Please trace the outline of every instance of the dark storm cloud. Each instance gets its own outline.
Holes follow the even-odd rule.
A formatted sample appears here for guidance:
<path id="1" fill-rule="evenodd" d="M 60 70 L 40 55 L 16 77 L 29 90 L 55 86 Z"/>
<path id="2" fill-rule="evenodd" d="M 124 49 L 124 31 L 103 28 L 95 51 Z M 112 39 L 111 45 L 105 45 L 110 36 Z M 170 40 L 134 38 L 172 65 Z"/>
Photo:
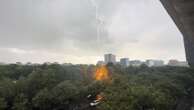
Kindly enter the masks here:
<path id="1" fill-rule="evenodd" d="M 74 39 L 78 40 L 83 39 L 91 40 L 89 36 L 94 36 L 95 26 L 91 25 L 94 20 L 94 14 L 92 14 L 92 8 L 88 6 L 86 2 L 80 2 L 84 0 L 64 0 L 66 1 L 60 0 L 44 0 L 40 1 L 36 0 L 22 0 L 18 1 L 8 0 L 1 0 L 0 6 L 1 14 L 0 21 L 1 35 L 1 39 L 2 39 L 0 44 L 3 46 L 17 46 L 31 48 L 43 48 L 53 46 L 57 46 L 61 43 L 67 39 Z"/>
<path id="2" fill-rule="evenodd" d="M 145 48 L 149 48 L 157 52 L 157 47 L 164 51 L 167 47 L 170 50 L 183 50 L 183 46 L 176 47 L 178 46 L 182 39 L 177 39 L 177 35 L 180 38 L 181 36 L 172 21 L 157 0 L 94 0 L 95 4 L 90 0 L 0 0 L 0 49 L 1 59 L 9 59 L 9 62 L 19 60 L 26 60 L 38 61 L 40 62 L 43 58 L 32 57 L 41 51 L 45 51 L 41 55 L 49 54 L 47 59 L 56 57 L 57 62 L 64 55 L 68 55 L 73 57 L 67 57 L 73 62 L 77 62 L 78 57 L 83 56 L 87 57 L 92 55 L 93 62 L 96 57 L 105 53 L 110 52 L 123 55 L 121 51 L 127 51 L 126 56 L 129 55 L 128 51 L 134 51 L 135 48 L 125 47 L 132 44 L 138 47 L 141 42 L 142 51 Z M 99 39 L 97 35 L 97 29 L 101 23 L 100 27 L 101 31 Z M 96 5 L 98 10 L 98 15 L 96 18 Z M 85 60 L 88 58 L 82 58 L 84 62 L 91 62 Z M 163 42 L 158 42 L 157 39 L 159 39 Z M 174 36 L 169 39 L 168 36 Z M 156 45 L 154 47 L 150 44 Z M 166 55 L 167 58 L 170 55 Z"/>
<path id="3" fill-rule="evenodd" d="M 87 47 L 89 45 L 94 44 L 92 47 L 96 45 L 97 36 L 96 35 L 96 26 L 95 9 L 91 4 L 90 0 L 40 0 L 42 1 L 36 0 L 0 0 L 0 30 L 1 38 L 0 45 L 5 47 L 9 46 L 13 47 L 17 46 L 20 48 L 52 48 L 50 47 L 59 48 L 64 46 L 59 45 L 63 43 L 69 42 L 70 39 L 74 44 L 79 47 L 83 45 Z M 100 3 L 97 3 L 102 11 L 98 13 L 103 16 L 109 17 L 115 7 L 115 0 L 113 3 L 109 0 L 104 3 L 101 0 L 102 7 L 100 7 Z M 107 36 L 101 37 L 102 41 L 108 40 Z M 110 7 L 107 9 L 105 8 Z"/>

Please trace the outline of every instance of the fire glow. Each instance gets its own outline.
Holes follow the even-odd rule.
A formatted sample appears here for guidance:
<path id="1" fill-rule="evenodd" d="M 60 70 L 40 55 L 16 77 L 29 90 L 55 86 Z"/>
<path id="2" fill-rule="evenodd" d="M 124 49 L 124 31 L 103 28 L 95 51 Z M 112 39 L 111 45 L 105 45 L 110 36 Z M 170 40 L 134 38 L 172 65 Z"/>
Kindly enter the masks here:
<path id="1" fill-rule="evenodd" d="M 99 67 L 98 67 L 95 73 L 95 80 L 99 81 L 103 80 L 107 80 L 109 76 L 108 75 L 108 70 L 106 66 L 101 66 Z"/>
<path id="2" fill-rule="evenodd" d="M 100 94 L 99 94 L 96 96 L 96 100 L 101 101 L 103 98 L 104 97 Z"/>

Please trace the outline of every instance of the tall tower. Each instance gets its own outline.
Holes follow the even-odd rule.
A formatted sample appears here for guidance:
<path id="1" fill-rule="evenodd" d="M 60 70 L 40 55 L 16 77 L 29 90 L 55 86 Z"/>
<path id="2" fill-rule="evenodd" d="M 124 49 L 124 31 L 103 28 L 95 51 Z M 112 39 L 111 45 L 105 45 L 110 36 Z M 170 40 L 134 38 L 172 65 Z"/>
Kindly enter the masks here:
<path id="1" fill-rule="evenodd" d="M 105 64 L 111 63 L 116 64 L 116 56 L 112 54 L 105 54 L 104 57 Z"/>

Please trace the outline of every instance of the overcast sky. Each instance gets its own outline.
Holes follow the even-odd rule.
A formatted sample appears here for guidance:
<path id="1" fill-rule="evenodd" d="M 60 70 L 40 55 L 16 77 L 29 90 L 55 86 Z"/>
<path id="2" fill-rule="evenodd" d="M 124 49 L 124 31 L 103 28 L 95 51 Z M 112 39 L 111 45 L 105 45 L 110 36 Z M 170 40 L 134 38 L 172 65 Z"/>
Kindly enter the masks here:
<path id="1" fill-rule="evenodd" d="M 185 56 L 182 36 L 179 31 L 158 0 L 0 0 L 0 62 L 5 62 L 9 63 L 16 62 L 33 62 L 40 63 L 45 62 L 76 63 L 83 63 L 87 64 L 96 62 L 103 59 L 103 54 L 108 53 L 112 53 L 118 55 L 118 61 L 120 57 L 128 57 L 131 59 L 139 59 L 144 60 L 152 58 L 153 59 L 162 59 L 166 61 L 173 58 L 174 59 L 185 60 Z"/>

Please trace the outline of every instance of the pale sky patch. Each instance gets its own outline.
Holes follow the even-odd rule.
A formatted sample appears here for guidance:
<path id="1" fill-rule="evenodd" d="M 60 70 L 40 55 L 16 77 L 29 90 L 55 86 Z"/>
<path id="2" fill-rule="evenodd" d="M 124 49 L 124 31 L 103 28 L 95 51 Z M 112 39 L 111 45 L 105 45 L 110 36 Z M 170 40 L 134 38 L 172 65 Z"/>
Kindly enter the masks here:
<path id="1" fill-rule="evenodd" d="M 166 61 L 172 58 L 174 59 L 185 60 L 185 54 L 182 35 L 181 34 L 159 1 L 160 0 L 92 0 L 96 2 L 92 2 L 88 0 L 12 0 L 0 0 L 0 62 L 10 63 L 19 62 L 30 62 L 39 63 L 48 62 L 71 63 L 80 64 L 78 63 L 90 64 L 90 63 L 94 64 L 99 60 L 103 60 L 103 54 L 112 53 L 118 56 L 118 58 L 123 57 L 127 57 L 131 59 L 137 59 L 144 60 L 152 58 L 155 59 L 161 59 Z M 101 31 L 97 39 L 97 28 L 100 23 Z M 96 19 L 96 8 L 97 6 L 98 17 Z"/>

